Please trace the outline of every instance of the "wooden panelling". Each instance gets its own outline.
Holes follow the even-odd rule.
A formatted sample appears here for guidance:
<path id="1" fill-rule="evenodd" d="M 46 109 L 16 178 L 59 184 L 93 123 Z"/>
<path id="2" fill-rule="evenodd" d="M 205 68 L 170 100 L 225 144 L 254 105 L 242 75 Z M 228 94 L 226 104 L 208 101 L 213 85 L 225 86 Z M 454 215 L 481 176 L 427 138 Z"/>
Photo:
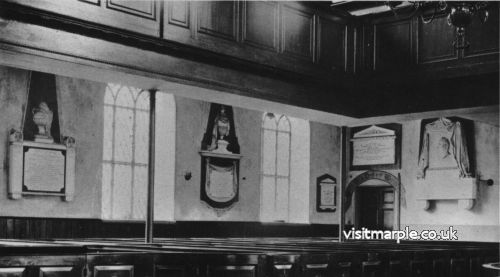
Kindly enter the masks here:
<path id="1" fill-rule="evenodd" d="M 167 15 L 166 20 L 168 24 L 174 25 L 186 28 L 189 28 L 190 24 L 190 3 L 187 1 L 169 1 L 165 3 L 167 7 Z"/>
<path id="2" fill-rule="evenodd" d="M 313 61 L 314 53 L 314 15 L 311 13 L 284 5 L 282 11 L 281 19 L 282 23 L 282 33 L 281 40 L 283 53 L 296 57 Z"/>
<path id="3" fill-rule="evenodd" d="M 483 25 L 477 17 L 473 18 L 471 25 L 466 28 L 465 35 L 466 40 L 471 44 L 464 52 L 465 57 L 481 56 L 491 54 L 497 54 L 499 51 L 499 7 L 497 3 L 491 2 L 489 10 L 489 18 Z"/>
<path id="4" fill-rule="evenodd" d="M 276 264 L 273 266 L 272 275 L 274 277 L 286 277 L 293 276 L 292 273 L 292 264 Z"/>
<path id="5" fill-rule="evenodd" d="M 387 270 L 388 272 L 388 276 L 391 277 L 404 276 L 404 267 L 401 261 L 396 261 L 390 260 L 388 266 Z"/>
<path id="6" fill-rule="evenodd" d="M 121 277 L 126 276 L 185 277 L 266 277 L 278 276 L 303 277 L 350 276 L 361 277 L 414 276 L 437 277 L 483 276 L 481 267 L 472 269 L 467 266 L 470 259 L 475 258 L 478 263 L 498 261 L 498 243 L 448 242 L 415 242 L 403 241 L 399 243 L 384 241 L 350 241 L 340 244 L 331 237 L 317 238 L 283 238 L 180 238 L 157 238 L 153 244 L 144 244 L 142 239 L 90 239 L 81 241 L 61 240 L 40 242 L 32 241 L 23 243 L 8 241 L 0 241 L 0 276 L 17 276 L 30 277 L 53 276 Z M 399 275 L 388 269 L 388 261 L 390 257 L 394 258 L 399 257 L 404 263 L 405 270 Z"/>
<path id="7" fill-rule="evenodd" d="M 237 36 L 238 24 L 237 20 L 238 12 L 238 2 L 234 1 L 215 1 L 211 2 L 203 1 L 199 3 L 197 12 L 198 16 L 198 32 L 201 33 L 213 36 L 230 40 L 236 40 Z"/>
<path id="8" fill-rule="evenodd" d="M 382 277 L 384 273 L 381 262 L 379 261 L 371 261 L 369 262 L 362 262 L 361 267 L 362 276 L 365 277 L 378 277 L 378 276 Z"/>
<path id="9" fill-rule="evenodd" d="M 452 258 L 450 262 L 450 276 L 457 277 L 465 277 L 468 275 L 467 272 L 467 264 L 465 259 L 463 258 Z"/>
<path id="10" fill-rule="evenodd" d="M 356 38 L 355 41 L 355 47 L 353 55 L 355 62 L 355 72 L 359 74 L 359 73 L 366 72 L 373 70 L 373 27 L 368 24 L 363 24 L 363 25 L 355 27 L 354 32 Z"/>
<path id="11" fill-rule="evenodd" d="M 243 2 L 242 33 L 242 40 L 244 43 L 258 48 L 277 51 L 278 43 L 278 4 L 275 2 L 247 1 Z"/>
<path id="12" fill-rule="evenodd" d="M 432 22 L 426 24 L 417 18 L 418 24 L 418 46 L 417 51 L 418 63 L 429 63 L 457 59 L 458 57 L 458 51 L 453 47 L 452 42 L 455 38 L 455 33 L 454 28 L 449 26 L 447 23 L 447 15 L 439 15 L 441 16 L 436 16 Z"/>
<path id="13" fill-rule="evenodd" d="M 469 270 L 468 272 L 471 277 L 473 272 L 481 272 L 482 270 L 482 266 L 483 262 L 481 257 L 471 257 L 469 260 Z"/>
<path id="14" fill-rule="evenodd" d="M 431 270 L 429 262 L 425 261 L 415 260 L 411 261 L 410 262 L 410 269 L 411 277 L 426 277 L 431 276 Z"/>
<path id="15" fill-rule="evenodd" d="M 356 58 L 361 61 L 359 74 L 342 77 L 331 74 L 331 67 L 343 64 L 338 47 L 329 47 L 341 42 L 335 39 L 324 40 L 324 26 L 335 25 L 337 18 L 311 4 L 278 3 L 278 31 L 258 33 L 258 24 L 249 23 L 242 29 L 240 8 L 252 12 L 241 2 L 220 2 L 157 3 L 153 14 L 146 6 L 116 2 L 115 6 L 126 5 L 135 12 L 106 7 L 108 0 L 101 0 L 98 5 L 80 1 L 26 0 L 1 1 L 2 20 L 10 23 L 0 28 L 0 38 L 6 63 L 23 67 L 45 67 L 48 71 L 68 70 L 75 73 L 74 64 L 82 65 L 90 73 L 95 68 L 115 74 L 119 72 L 139 76 L 145 74 L 152 78 L 185 83 L 230 93 L 356 117 L 400 113 L 490 105 L 498 102 L 498 94 L 494 91 L 498 85 L 498 71 L 498 54 L 491 54 L 495 46 L 495 11 L 490 11 L 491 15 L 484 28 L 492 28 L 489 35 L 480 37 L 488 41 L 485 45 L 477 44 L 470 37 L 471 46 L 463 59 L 414 65 L 418 60 L 424 62 L 446 54 L 448 43 L 426 52 L 417 46 L 418 36 L 411 32 L 419 28 L 414 21 L 384 14 L 382 19 L 371 17 L 359 21 L 339 20 L 340 25 L 347 24 L 347 45 L 354 45 L 351 40 L 359 42 L 359 54 Z M 368 93 L 376 93 L 380 87 L 377 82 L 384 84 L 383 97 L 375 97 L 377 106 L 372 104 L 373 99 L 364 97 Z M 18 229 L 21 236 L 39 235 L 31 231 L 21 234 L 33 226 Z M 256 13 L 268 4 L 251 2 Z M 165 41 L 160 35 L 160 17 L 163 23 Z M 470 91 L 479 91 L 480 96 L 470 97 Z M 417 82 L 426 85 L 417 90 L 413 88 Z M 476 35 L 472 26 L 465 34 Z M 423 54 L 416 59 L 416 48 Z M 265 41 L 270 37 L 277 37 L 277 41 Z M 353 33 L 354 28 L 359 31 L 355 40 Z M 163 17 L 159 16 L 159 10 L 163 7 Z M 263 14 L 275 14 L 268 9 Z M 391 104 L 382 100 L 392 98 Z M 155 13 L 155 19 L 146 18 Z M 310 91 L 318 92 L 312 98 Z M 452 92 L 454 97 L 443 96 Z M 247 32 L 242 43 L 243 31 Z M 36 60 L 31 66 L 28 60 Z M 429 89 L 428 81 L 434 82 Z M 274 21 L 266 18 L 262 22 Z M 440 91 L 431 94 L 430 90 Z"/>
<path id="16" fill-rule="evenodd" d="M 0 268 L 0 277 L 24 277 L 25 271 L 26 273 L 26 268 L 24 267 L 10 267 L 6 268 Z"/>
<path id="17" fill-rule="evenodd" d="M 303 276 L 308 277 L 324 277 L 331 276 L 332 274 L 328 264 L 324 263 L 320 263 L 322 264 L 306 264 L 303 268 L 302 273 L 303 271 Z"/>
<path id="18" fill-rule="evenodd" d="M 257 275 L 256 266 L 254 265 L 229 265 L 225 266 L 209 266 L 208 271 L 208 277 L 256 277 Z"/>
<path id="19" fill-rule="evenodd" d="M 432 261 L 432 269 L 436 277 L 437 276 L 447 276 L 447 260 L 446 260 L 442 258 L 437 258 Z"/>
<path id="20" fill-rule="evenodd" d="M 283 3 L 276 1 L 166 1 L 144 0 L 79 0 L 57 2 L 50 0 L 31 1 L 25 0 L 8 0 L 8 1 L 66 16 L 59 19 L 65 24 L 57 24 L 56 29 L 60 26 L 79 25 L 91 29 L 84 32 L 95 35 L 95 29 L 113 34 L 105 37 L 106 41 L 116 39 L 115 31 L 122 41 L 129 43 L 135 47 L 146 41 L 156 43 L 154 47 L 155 51 L 205 59 L 218 54 L 224 55 L 223 62 L 250 62 L 252 67 L 259 66 L 281 69 L 286 72 L 294 72 L 304 76 L 329 76 L 332 70 L 343 72 L 348 61 L 345 56 L 346 20 L 334 16 L 314 5 L 296 2 Z M 116 32 L 116 28 L 141 34 L 129 34 L 125 32 Z M 323 43 L 315 42 L 321 36 Z M 250 68 L 240 64 L 240 68 Z M 183 49 L 182 45 L 189 45 Z M 167 52 L 173 48 L 174 52 Z M 164 44 L 169 46 L 163 49 Z M 321 23 L 322 29 L 318 30 Z"/>
<path id="21" fill-rule="evenodd" d="M 101 1 L 99 0 L 77 0 L 79 1 L 88 3 L 96 5 L 100 5 Z"/>
<path id="22" fill-rule="evenodd" d="M 161 265 L 156 265 L 155 270 L 155 276 L 158 277 L 185 277 L 189 276 L 187 275 L 185 266 L 180 266 L 182 265 L 177 266 Z"/>
<path id="23" fill-rule="evenodd" d="M 40 267 L 39 272 L 39 277 L 68 277 L 78 275 L 78 271 L 76 273 L 73 266 L 69 266 L 67 267 Z"/>
<path id="24" fill-rule="evenodd" d="M 346 71 L 346 65 L 345 46 L 346 40 L 346 25 L 338 23 L 323 17 L 319 17 L 317 29 L 318 29 L 317 48 L 318 62 L 321 67 L 327 70 L 333 70 Z"/>
<path id="25" fill-rule="evenodd" d="M 407 69 L 411 66 L 412 61 L 411 32 L 411 23 L 409 19 L 402 21 L 378 24 L 374 26 L 375 55 L 374 60 L 374 70 L 385 70 L 396 71 L 404 68 Z"/>
<path id="26" fill-rule="evenodd" d="M 156 13 L 156 1 L 152 0 L 140 0 L 142 1 L 134 0 L 106 0 L 106 6 L 107 8 L 143 17 L 151 19 L 155 19 Z"/>
<path id="27" fill-rule="evenodd" d="M 105 0 L 97 1 L 93 0 L 77 1 L 63 1 L 41 0 L 37 1 L 21 0 L 9 0 L 9 2 L 18 3 L 24 5 L 85 21 L 92 23 L 96 23 L 107 27 L 111 27 L 142 34 L 157 37 L 160 35 L 159 6 L 155 0 L 136 0 L 132 1 L 126 0 Z"/>
<path id="28" fill-rule="evenodd" d="M 48 219 L 26 218 L 0 218 L 0 239 L 35 239 L 68 238 L 111 237 L 144 237 L 144 223 L 108 222 L 104 222 L 99 220 L 85 219 Z M 288 225 L 286 224 L 269 226 L 254 222 L 188 222 L 178 221 L 174 224 L 163 224 L 159 223 L 155 224 L 155 236 L 166 234 L 173 237 L 209 237 L 218 236 L 231 237 L 288 236 L 298 237 L 309 236 L 328 236 L 335 233 L 337 225 L 325 225 L 321 224 L 303 225 Z"/>
<path id="29" fill-rule="evenodd" d="M 498 38 L 499 30 L 499 7 L 497 2 L 489 2 L 489 18 L 483 25 L 477 16 L 472 17 L 472 23 L 465 28 L 465 39 L 470 45 L 464 49 L 455 49 L 453 42 L 457 39 L 455 27 L 449 25 L 447 21 L 447 13 L 438 12 L 430 23 L 424 23 L 419 16 L 410 17 L 411 14 L 400 14 L 396 17 L 389 15 L 368 18 L 361 26 L 356 28 L 357 32 L 363 35 L 358 39 L 359 51 L 356 58 L 359 62 L 358 67 L 364 68 L 365 72 L 378 71 L 382 74 L 395 73 L 400 76 L 390 76 L 394 79 L 401 79 L 407 77 L 411 81 L 417 74 L 428 78 L 443 79 L 494 72 L 498 72 L 499 42 Z M 433 14 L 429 10 L 426 18 L 431 18 Z"/>
<path id="30" fill-rule="evenodd" d="M 134 266 L 130 265 L 101 265 L 99 266 L 95 266 L 94 269 L 94 273 L 93 277 L 133 277 L 134 275 Z"/>
<path id="31" fill-rule="evenodd" d="M 337 277 L 338 276 L 349 277 L 351 276 L 352 268 L 352 263 L 350 262 L 338 262 L 334 267 L 334 271 Z"/>
<path id="32" fill-rule="evenodd" d="M 163 38 L 168 40 L 180 42 L 181 43 L 192 44 L 193 42 L 192 38 L 195 31 L 193 28 L 193 12 L 192 14 L 194 4 L 190 1 L 164 1 L 163 18 Z"/>

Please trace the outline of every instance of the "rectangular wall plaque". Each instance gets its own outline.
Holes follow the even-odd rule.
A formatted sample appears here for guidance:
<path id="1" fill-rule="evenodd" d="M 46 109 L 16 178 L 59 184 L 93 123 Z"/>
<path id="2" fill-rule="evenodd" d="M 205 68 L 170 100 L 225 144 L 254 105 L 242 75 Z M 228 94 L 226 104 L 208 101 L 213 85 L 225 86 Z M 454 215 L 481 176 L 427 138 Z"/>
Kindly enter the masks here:
<path id="1" fill-rule="evenodd" d="M 327 174 L 325 174 L 317 178 L 317 191 L 316 210 L 319 212 L 335 212 L 336 210 L 337 186 L 337 182 L 336 178 Z"/>
<path id="2" fill-rule="evenodd" d="M 378 165 L 395 164 L 395 136 L 383 136 L 381 137 L 377 137 L 363 138 L 353 139 L 353 153 L 352 162 L 353 166 L 372 165 Z"/>
<path id="3" fill-rule="evenodd" d="M 320 208 L 322 209 L 331 208 L 335 208 L 335 198 L 336 196 L 334 183 L 321 183 L 320 186 Z"/>
<path id="4" fill-rule="evenodd" d="M 29 141 L 23 141 L 19 131 L 10 136 L 9 155 L 9 179 L 8 194 L 11 199 L 19 199 L 24 195 L 34 195 L 61 196 L 66 201 L 72 201 L 74 196 L 75 166 L 75 157 L 74 138 L 65 139 L 64 144 L 50 143 L 45 143 Z"/>
<path id="5" fill-rule="evenodd" d="M 24 149 L 24 175 L 23 190 L 30 191 L 64 192 L 65 184 L 65 157 L 66 151 L 64 150 L 44 149 L 25 146 Z"/>

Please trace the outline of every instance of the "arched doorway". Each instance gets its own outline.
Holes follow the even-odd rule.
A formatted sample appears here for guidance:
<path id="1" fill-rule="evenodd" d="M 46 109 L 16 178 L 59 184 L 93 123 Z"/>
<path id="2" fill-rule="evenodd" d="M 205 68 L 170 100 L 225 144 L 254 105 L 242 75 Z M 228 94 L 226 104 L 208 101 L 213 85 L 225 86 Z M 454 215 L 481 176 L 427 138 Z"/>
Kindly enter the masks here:
<path id="1" fill-rule="evenodd" d="M 345 211 L 349 208 L 354 197 L 354 223 L 356 228 L 364 227 L 374 230 L 398 230 L 400 226 L 400 179 L 390 173 L 383 171 L 366 171 L 353 179 L 347 186 L 344 197 Z"/>

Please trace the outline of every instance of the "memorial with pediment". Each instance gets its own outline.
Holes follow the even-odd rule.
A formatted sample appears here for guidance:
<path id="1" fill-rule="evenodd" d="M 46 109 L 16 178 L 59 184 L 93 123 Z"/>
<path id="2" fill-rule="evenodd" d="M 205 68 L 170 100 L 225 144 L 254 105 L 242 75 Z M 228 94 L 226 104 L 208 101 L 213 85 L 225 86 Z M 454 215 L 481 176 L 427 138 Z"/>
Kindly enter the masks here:
<path id="1" fill-rule="evenodd" d="M 376 125 L 352 128 L 350 170 L 356 170 L 379 169 L 395 169 L 400 168 L 401 164 L 400 159 L 401 161 L 401 125 L 397 124 L 384 124 L 376 126 Z"/>

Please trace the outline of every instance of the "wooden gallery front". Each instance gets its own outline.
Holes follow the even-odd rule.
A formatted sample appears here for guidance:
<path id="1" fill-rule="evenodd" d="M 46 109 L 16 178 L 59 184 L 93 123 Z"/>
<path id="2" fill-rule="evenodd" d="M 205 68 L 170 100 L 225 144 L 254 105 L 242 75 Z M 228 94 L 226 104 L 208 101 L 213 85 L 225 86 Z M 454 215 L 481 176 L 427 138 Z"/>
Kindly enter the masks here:
<path id="1" fill-rule="evenodd" d="M 499 2 L 464 2 L 258 1 L 4 0 L 0 2 L 0 277 L 63 276 L 99 277 L 108 276 L 259 277 L 284 276 L 499 276 Z"/>

